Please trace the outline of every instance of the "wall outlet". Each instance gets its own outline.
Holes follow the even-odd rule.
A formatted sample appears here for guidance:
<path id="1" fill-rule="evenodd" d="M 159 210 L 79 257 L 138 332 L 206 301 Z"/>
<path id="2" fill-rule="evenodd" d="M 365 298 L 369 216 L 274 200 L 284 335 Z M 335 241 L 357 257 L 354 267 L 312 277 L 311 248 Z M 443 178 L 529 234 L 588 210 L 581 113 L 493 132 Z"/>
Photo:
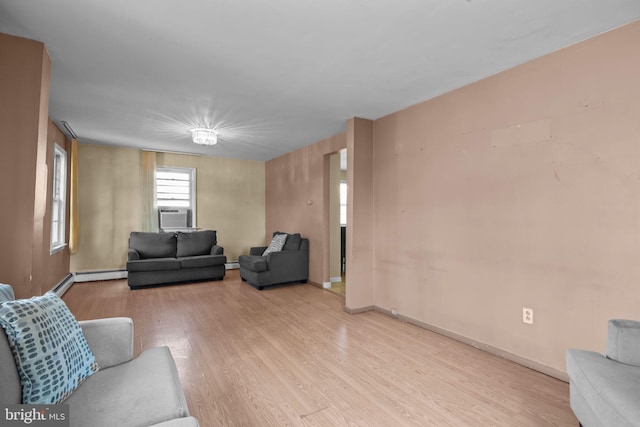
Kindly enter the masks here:
<path id="1" fill-rule="evenodd" d="M 528 324 L 533 324 L 533 309 L 525 307 L 523 307 L 522 314 L 522 319 L 523 323 Z"/>

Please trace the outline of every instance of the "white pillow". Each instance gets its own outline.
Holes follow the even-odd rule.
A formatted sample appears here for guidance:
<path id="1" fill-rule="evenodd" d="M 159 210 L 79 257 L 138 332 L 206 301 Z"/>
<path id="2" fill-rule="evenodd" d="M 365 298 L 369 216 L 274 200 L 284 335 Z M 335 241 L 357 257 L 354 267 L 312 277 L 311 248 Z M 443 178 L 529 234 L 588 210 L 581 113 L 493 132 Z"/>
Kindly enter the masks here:
<path id="1" fill-rule="evenodd" d="M 288 235 L 286 234 L 276 234 L 272 239 L 271 243 L 263 253 L 262 256 L 267 256 L 269 253 L 274 252 L 280 252 L 284 246 Z"/>

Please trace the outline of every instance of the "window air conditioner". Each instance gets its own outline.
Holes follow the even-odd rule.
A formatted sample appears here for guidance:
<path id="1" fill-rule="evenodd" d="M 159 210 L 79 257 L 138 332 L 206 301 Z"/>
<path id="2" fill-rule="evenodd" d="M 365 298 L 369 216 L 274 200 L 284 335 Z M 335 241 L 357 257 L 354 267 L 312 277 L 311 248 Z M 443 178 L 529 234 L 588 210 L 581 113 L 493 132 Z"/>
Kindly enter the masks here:
<path id="1" fill-rule="evenodd" d="M 188 222 L 189 210 L 185 208 L 164 208 L 159 210 L 160 222 L 160 228 L 164 230 L 167 229 L 188 228 Z"/>

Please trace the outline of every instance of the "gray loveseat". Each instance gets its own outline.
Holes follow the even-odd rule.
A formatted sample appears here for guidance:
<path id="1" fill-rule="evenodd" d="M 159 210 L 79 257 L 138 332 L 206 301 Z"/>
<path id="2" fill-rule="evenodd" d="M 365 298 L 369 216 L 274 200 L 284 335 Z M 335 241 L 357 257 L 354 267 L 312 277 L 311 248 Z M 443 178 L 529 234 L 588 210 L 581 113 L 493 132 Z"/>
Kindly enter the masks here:
<path id="1" fill-rule="evenodd" d="M 109 318 L 78 322 L 100 369 L 90 376 L 62 403 L 68 405 L 70 427 L 140 427 L 145 426 L 168 427 L 199 427 L 198 421 L 190 415 L 175 363 L 167 347 L 152 348 L 142 352 L 137 358 L 133 359 L 133 324 L 130 318 Z M 7 404 L 22 404 L 22 388 L 15 360 L 4 329 L 0 327 L 0 402 Z M 13 299 L 13 291 L 7 296 L 7 285 L 0 285 L 0 302 Z"/>
<path id="2" fill-rule="evenodd" d="M 640 426 L 640 322 L 628 320 L 609 320 L 606 346 L 606 355 L 591 351 L 575 349 L 567 350 L 566 358 L 567 370 L 570 381 L 570 406 L 583 427 L 606 427 Z"/>
<path id="3" fill-rule="evenodd" d="M 226 258 L 223 247 L 217 245 L 216 230 L 205 230 L 188 233 L 181 232 L 173 233 L 160 233 L 132 232 L 129 239 L 128 261 L 126 267 L 128 274 L 128 284 L 131 289 L 147 286 L 204 280 L 216 280 L 224 278 Z"/>
<path id="4" fill-rule="evenodd" d="M 262 255 L 268 246 L 252 247 L 249 255 L 242 255 L 238 258 L 241 279 L 261 290 L 266 286 L 292 282 L 299 282 L 306 283 L 309 276 L 309 240 L 296 233 L 287 235 L 284 246 L 281 250 L 269 253 L 265 256 Z M 287 234 L 280 232 L 273 232 L 274 237 L 278 234 Z"/>

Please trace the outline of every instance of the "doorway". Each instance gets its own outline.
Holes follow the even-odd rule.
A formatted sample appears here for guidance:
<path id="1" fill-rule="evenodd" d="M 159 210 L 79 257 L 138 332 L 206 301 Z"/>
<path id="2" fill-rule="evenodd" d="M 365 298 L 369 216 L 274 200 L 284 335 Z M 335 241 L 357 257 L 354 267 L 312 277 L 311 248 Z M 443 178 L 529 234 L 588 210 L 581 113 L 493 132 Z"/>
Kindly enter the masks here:
<path id="1" fill-rule="evenodd" d="M 347 200 L 347 150 L 344 149 L 339 152 L 330 155 L 330 173 L 329 181 L 330 185 L 329 194 L 330 200 L 329 207 L 330 211 L 329 232 L 330 248 L 329 255 L 330 263 L 329 261 L 330 284 L 329 290 L 344 297 L 346 294 L 346 270 L 347 266 L 346 255 Z"/>

